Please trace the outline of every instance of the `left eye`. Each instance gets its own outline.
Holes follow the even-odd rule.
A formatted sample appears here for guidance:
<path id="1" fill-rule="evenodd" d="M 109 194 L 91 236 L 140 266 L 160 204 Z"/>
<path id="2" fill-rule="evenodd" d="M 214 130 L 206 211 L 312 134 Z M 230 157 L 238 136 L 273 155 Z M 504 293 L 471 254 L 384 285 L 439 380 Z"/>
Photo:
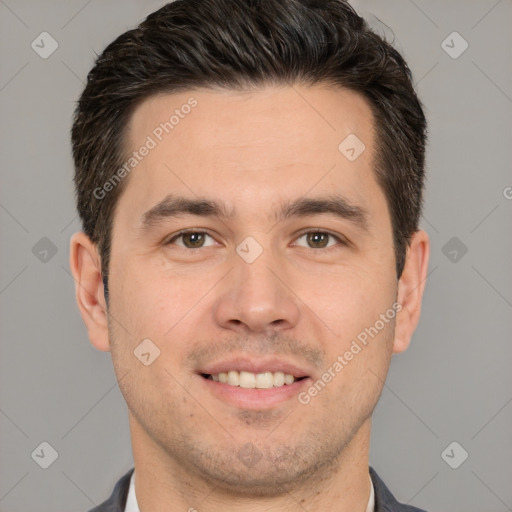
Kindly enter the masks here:
<path id="1" fill-rule="evenodd" d="M 186 248 L 201 248 L 206 246 L 204 243 L 207 237 L 213 241 L 213 238 L 205 232 L 193 231 L 191 232 L 185 232 L 179 233 L 167 242 L 167 244 L 175 243 L 179 246 Z M 181 243 L 177 243 L 175 242 L 181 239 Z"/>
<path id="2" fill-rule="evenodd" d="M 320 249 L 330 247 L 336 243 L 329 244 L 329 237 L 333 240 L 339 243 L 343 243 L 343 241 L 338 237 L 330 233 L 321 231 L 310 231 L 301 235 L 298 239 L 299 240 L 305 237 L 306 241 L 307 247 L 315 249 Z"/>

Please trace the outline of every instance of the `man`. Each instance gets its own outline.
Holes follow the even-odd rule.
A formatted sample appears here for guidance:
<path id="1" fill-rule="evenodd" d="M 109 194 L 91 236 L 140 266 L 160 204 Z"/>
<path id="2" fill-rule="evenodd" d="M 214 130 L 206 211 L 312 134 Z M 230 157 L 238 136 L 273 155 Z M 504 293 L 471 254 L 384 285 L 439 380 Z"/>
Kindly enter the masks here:
<path id="1" fill-rule="evenodd" d="M 429 239 L 418 227 L 422 204 L 426 121 L 412 85 L 410 71 L 400 54 L 369 29 L 363 20 L 343 0 L 178 0 L 150 15 L 139 27 L 120 36 L 104 50 L 91 72 L 76 111 L 72 133 L 78 208 L 85 231 L 72 236 L 70 262 L 76 282 L 76 298 L 94 348 L 110 352 L 121 392 L 127 402 L 135 470 L 120 479 L 110 499 L 94 511 L 213 511 L 227 510 L 338 511 L 419 511 L 398 503 L 369 464 L 371 417 L 383 387 L 392 354 L 405 351 L 418 322 L 429 257 Z"/>

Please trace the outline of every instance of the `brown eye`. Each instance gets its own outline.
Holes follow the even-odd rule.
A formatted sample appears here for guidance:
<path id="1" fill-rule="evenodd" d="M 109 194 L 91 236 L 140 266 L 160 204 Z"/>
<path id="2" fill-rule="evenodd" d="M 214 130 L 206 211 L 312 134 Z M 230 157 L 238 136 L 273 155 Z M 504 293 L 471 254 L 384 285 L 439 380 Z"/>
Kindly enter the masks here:
<path id="1" fill-rule="evenodd" d="M 306 237 L 308 244 L 315 248 L 323 248 L 327 246 L 328 242 L 329 235 L 327 233 L 317 232 L 307 233 Z"/>
<path id="2" fill-rule="evenodd" d="M 168 245 L 174 244 L 186 248 L 191 249 L 195 249 L 205 247 L 205 242 L 207 237 L 212 238 L 211 236 L 204 232 L 194 231 L 184 232 L 178 234 L 171 239 L 167 244 Z M 181 243 L 176 242 L 181 239 Z"/>
<path id="3" fill-rule="evenodd" d="M 186 247 L 193 248 L 201 247 L 204 242 L 204 234 L 202 233 L 186 233 L 182 235 L 183 242 Z"/>
<path id="4" fill-rule="evenodd" d="M 306 245 L 302 244 L 298 244 L 298 245 L 307 247 L 313 249 L 318 249 L 329 248 L 337 244 L 345 245 L 342 239 L 328 232 L 320 231 L 310 231 L 302 234 L 299 238 L 299 240 L 305 237 Z"/>

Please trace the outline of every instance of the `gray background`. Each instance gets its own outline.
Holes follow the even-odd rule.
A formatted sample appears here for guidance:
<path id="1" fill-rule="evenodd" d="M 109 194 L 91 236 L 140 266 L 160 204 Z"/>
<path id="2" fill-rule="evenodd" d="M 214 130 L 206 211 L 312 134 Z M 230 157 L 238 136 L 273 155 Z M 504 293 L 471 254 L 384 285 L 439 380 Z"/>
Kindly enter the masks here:
<path id="1" fill-rule="evenodd" d="M 393 358 L 389 378 L 374 416 L 371 462 L 399 500 L 434 511 L 500 512 L 512 509 L 512 343 L 512 235 L 511 111 L 512 107 L 511 0 L 387 0 L 359 0 L 353 4 L 381 33 L 394 32 L 397 46 L 409 61 L 430 122 L 426 207 L 422 225 L 431 236 L 431 258 L 421 322 L 408 351 Z M 0 154 L 1 162 L 0 221 L 2 242 L 0 246 L 0 512 L 86 511 L 107 497 L 118 478 L 133 465 L 126 408 L 116 382 L 109 355 L 92 348 L 74 300 L 74 283 L 69 272 L 69 237 L 80 228 L 75 211 L 69 133 L 72 112 L 94 58 L 116 36 L 131 27 L 164 2 L 124 0 L 55 1 L 0 0 Z M 44 440 L 58 452 L 58 459 L 47 469 L 42 469 L 30 455 Z M 45 60 L 30 45 L 45 30 L 60 46 Z M 457 59 L 450 56 L 464 48 L 459 37 L 444 39 L 456 30 L 470 46 Z M 463 449 L 470 455 L 461 465 Z"/>

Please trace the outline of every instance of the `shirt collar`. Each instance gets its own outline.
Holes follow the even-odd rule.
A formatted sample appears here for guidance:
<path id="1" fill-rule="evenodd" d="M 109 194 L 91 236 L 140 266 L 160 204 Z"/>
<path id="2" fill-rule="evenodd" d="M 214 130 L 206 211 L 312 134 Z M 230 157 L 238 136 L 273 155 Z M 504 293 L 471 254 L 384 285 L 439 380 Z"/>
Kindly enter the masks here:
<path id="1" fill-rule="evenodd" d="M 123 512 L 140 512 L 140 510 L 136 499 L 135 490 L 135 470 L 131 477 L 129 489 L 125 508 Z"/>

